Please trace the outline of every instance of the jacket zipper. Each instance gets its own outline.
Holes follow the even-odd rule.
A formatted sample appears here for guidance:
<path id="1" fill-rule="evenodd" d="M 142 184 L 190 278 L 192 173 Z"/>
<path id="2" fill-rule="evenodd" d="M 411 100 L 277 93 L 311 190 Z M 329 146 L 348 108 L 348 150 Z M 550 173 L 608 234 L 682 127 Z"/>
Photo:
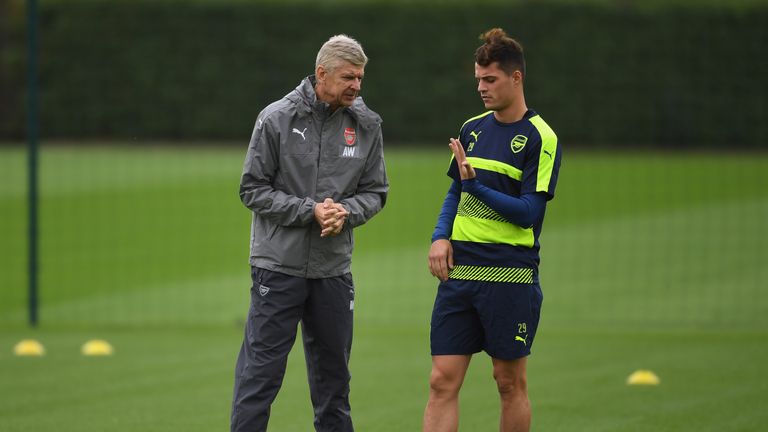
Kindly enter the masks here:
<path id="1" fill-rule="evenodd" d="M 316 161 L 316 178 L 314 184 L 314 195 L 317 196 L 317 188 L 319 183 L 320 175 L 320 163 L 322 156 L 322 150 L 323 132 L 326 118 L 322 118 L 324 119 L 318 123 L 319 128 L 318 151 L 318 155 Z M 313 260 L 312 251 L 313 236 L 311 234 L 308 243 L 307 257 L 308 257 L 307 263 L 307 267 L 305 273 L 305 277 L 307 277 Z M 313 220 L 314 218 L 314 206 L 313 208 Z M 310 234 L 313 231 L 310 229 Z"/>

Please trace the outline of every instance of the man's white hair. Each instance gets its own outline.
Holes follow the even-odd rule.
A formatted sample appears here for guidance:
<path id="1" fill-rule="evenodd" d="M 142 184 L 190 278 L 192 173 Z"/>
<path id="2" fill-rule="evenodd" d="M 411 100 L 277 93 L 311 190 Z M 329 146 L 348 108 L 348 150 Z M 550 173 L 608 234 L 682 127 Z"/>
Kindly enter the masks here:
<path id="1" fill-rule="evenodd" d="M 354 39 L 343 34 L 332 36 L 321 48 L 317 55 L 315 69 L 322 64 L 328 71 L 332 71 L 344 61 L 348 62 L 355 66 L 366 66 L 368 59 L 363 50 L 362 46 Z"/>

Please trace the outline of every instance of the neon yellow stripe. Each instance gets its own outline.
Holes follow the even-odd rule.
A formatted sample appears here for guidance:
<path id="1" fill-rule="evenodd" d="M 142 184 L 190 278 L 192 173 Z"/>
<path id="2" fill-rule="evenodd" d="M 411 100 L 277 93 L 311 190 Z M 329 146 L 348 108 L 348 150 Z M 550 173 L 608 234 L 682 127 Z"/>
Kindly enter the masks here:
<path id="1" fill-rule="evenodd" d="M 538 173 L 537 178 L 536 192 L 548 192 L 550 182 L 557 150 L 557 137 L 555 133 L 539 115 L 531 117 L 530 121 L 538 131 L 542 139 L 541 151 L 539 157 Z"/>
<path id="2" fill-rule="evenodd" d="M 511 178 L 515 179 L 519 181 L 522 179 L 522 171 L 508 164 L 494 160 L 474 157 L 467 157 L 467 161 L 476 169 L 482 169 L 499 173 L 506 175 Z"/>
<path id="3" fill-rule="evenodd" d="M 534 243 L 534 234 L 532 228 L 524 228 L 508 222 L 457 215 L 454 222 L 451 238 L 454 240 L 483 243 L 506 244 L 516 246 L 533 247 Z"/>
<path id="4" fill-rule="evenodd" d="M 469 193 L 461 192 L 460 204 L 457 210 L 457 215 L 477 218 L 480 219 L 486 219 L 500 221 L 506 221 L 503 217 L 484 203 Z"/>
<path id="5" fill-rule="evenodd" d="M 464 122 L 460 128 L 460 132 L 466 124 L 472 121 L 483 117 L 488 115 L 489 114 L 490 114 L 494 111 L 488 111 L 486 112 L 471 118 Z"/>
<path id="6" fill-rule="evenodd" d="M 533 269 L 527 268 L 501 267 L 463 265 L 456 265 L 450 271 L 449 276 L 451 279 L 514 283 L 525 284 L 533 284 Z"/>

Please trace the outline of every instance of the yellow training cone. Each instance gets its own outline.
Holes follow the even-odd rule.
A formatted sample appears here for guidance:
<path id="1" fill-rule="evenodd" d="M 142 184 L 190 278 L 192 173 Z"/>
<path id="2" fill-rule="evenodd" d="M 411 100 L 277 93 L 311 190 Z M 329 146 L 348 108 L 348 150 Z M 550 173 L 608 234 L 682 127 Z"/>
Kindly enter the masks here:
<path id="1" fill-rule="evenodd" d="M 81 353 L 86 356 L 105 356 L 112 355 L 114 351 L 113 347 L 107 342 L 103 340 L 90 340 L 83 345 L 81 349 Z"/>
<path id="2" fill-rule="evenodd" d="M 36 340 L 32 339 L 24 339 L 15 345 L 14 350 L 14 354 L 17 356 L 41 356 L 45 354 L 45 350 L 42 344 Z"/>
<path id="3" fill-rule="evenodd" d="M 658 385 L 660 381 L 659 377 L 653 372 L 649 370 L 638 370 L 633 373 L 627 378 L 627 385 Z"/>

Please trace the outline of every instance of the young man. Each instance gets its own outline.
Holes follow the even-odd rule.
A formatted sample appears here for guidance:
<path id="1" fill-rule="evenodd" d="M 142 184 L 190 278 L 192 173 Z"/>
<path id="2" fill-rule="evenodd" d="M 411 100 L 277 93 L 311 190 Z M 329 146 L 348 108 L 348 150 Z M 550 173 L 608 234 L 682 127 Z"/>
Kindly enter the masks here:
<path id="1" fill-rule="evenodd" d="M 314 407 L 314 426 L 317 431 L 353 431 L 349 401 L 349 359 L 352 341 L 354 288 L 350 270 L 353 241 L 352 229 L 364 223 L 381 210 L 387 197 L 388 185 L 383 156 L 381 119 L 358 98 L 367 59 L 359 43 L 343 34 L 331 38 L 322 46 L 317 56 L 315 74 L 304 79 L 294 91 L 266 107 L 258 116 L 246 157 L 240 187 L 241 201 L 253 212 L 250 258 L 252 282 L 251 299 L 244 339 L 236 365 L 231 430 L 239 432 L 266 431 L 271 405 L 282 384 L 287 357 L 296 337 L 297 325 L 301 321 L 311 399 Z"/>
<path id="2" fill-rule="evenodd" d="M 430 392 L 422 428 L 427 432 L 457 431 L 458 427 L 458 395 L 472 355 L 482 350 L 492 358 L 493 371 L 501 401 L 500 431 L 529 431 L 531 417 L 526 378 L 526 358 L 530 353 L 537 327 L 542 298 L 538 277 L 539 242 L 546 202 L 553 198 L 561 157 L 556 135 L 538 114 L 526 106 L 523 89 L 525 66 L 522 46 L 500 29 L 493 29 L 480 36 L 484 43 L 475 53 L 475 77 L 478 82 L 478 90 L 487 112 L 467 120 L 461 127 L 459 139 L 449 139 L 454 157 L 447 174 L 454 180 L 445 199 L 433 237 L 429 257 L 429 271 L 440 280 L 431 322 L 432 370 L 430 380 Z"/>

